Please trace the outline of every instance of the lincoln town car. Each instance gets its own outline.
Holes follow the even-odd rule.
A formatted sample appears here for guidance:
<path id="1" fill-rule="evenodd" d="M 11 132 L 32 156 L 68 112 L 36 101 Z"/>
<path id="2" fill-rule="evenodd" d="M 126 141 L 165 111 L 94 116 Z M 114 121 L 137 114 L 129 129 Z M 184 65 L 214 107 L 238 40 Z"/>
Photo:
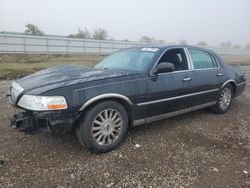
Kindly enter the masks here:
<path id="1" fill-rule="evenodd" d="M 70 131 L 75 131 L 80 143 L 92 151 L 98 153 L 110 151 L 120 145 L 125 138 L 129 127 L 146 124 L 199 109 L 207 108 L 214 113 L 221 114 L 225 113 L 229 110 L 232 100 L 243 92 L 246 85 L 246 78 L 239 66 L 226 64 L 215 52 L 206 49 L 189 46 L 182 46 L 149 45 L 120 50 L 105 58 L 93 67 L 87 67 L 72 64 L 55 66 L 35 73 L 12 82 L 8 96 L 11 104 L 15 107 L 21 109 L 19 113 L 13 115 L 10 121 L 10 126 L 26 133 L 46 132 L 63 133 Z"/>

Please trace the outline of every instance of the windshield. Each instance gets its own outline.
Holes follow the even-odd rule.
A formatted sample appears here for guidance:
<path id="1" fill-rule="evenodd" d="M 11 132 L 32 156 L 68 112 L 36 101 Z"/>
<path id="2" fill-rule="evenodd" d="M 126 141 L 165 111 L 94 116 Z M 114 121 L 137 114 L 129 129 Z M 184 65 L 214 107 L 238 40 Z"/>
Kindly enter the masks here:
<path id="1" fill-rule="evenodd" d="M 143 71 L 147 66 L 150 62 L 158 49 L 159 48 L 132 48 L 134 49 L 129 49 L 120 51 L 113 54 L 109 56 L 103 60 L 95 66 L 96 68 L 111 69 L 131 70 L 134 71 Z"/>

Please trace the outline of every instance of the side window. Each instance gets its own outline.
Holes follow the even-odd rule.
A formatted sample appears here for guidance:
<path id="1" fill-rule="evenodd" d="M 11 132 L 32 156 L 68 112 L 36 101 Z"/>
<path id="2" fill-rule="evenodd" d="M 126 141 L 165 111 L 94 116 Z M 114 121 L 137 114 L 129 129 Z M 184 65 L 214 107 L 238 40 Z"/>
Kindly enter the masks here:
<path id="1" fill-rule="evenodd" d="M 185 52 L 182 48 L 177 48 L 175 49 L 171 49 L 167 50 L 163 56 L 161 58 L 159 62 L 159 63 L 164 62 L 168 62 L 174 64 L 175 69 L 174 70 L 174 71 L 187 70 L 188 70 L 188 64 Z"/>
<path id="2" fill-rule="evenodd" d="M 195 49 L 188 49 L 192 59 L 194 69 L 202 69 L 218 67 L 218 65 L 215 61 L 213 57 L 208 53 L 204 51 Z"/>

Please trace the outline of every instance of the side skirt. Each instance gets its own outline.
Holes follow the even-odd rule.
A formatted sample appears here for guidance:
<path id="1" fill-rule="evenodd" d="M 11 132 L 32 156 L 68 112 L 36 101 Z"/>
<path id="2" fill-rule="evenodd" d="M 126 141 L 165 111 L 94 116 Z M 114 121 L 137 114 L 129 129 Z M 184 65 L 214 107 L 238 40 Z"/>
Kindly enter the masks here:
<path id="1" fill-rule="evenodd" d="M 143 125 L 141 124 L 149 123 L 161 120 L 167 118 L 172 117 L 186 113 L 197 110 L 202 109 L 207 107 L 212 106 L 216 104 L 216 101 L 212 102 L 211 102 L 196 106 L 187 108 L 180 110 L 164 114 L 148 117 L 145 119 L 143 119 L 135 120 L 133 123 L 134 126 Z"/>

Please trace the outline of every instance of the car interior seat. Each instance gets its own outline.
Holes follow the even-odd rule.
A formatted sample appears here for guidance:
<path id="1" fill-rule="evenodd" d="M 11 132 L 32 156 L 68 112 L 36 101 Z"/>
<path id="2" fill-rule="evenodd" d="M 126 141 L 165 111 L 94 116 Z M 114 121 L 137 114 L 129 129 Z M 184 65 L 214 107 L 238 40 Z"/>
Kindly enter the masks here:
<path id="1" fill-rule="evenodd" d="M 175 71 L 181 70 L 183 69 L 182 62 L 181 63 L 180 59 L 176 53 L 169 53 L 166 57 L 166 62 L 168 62 L 173 63 L 175 67 Z"/>

